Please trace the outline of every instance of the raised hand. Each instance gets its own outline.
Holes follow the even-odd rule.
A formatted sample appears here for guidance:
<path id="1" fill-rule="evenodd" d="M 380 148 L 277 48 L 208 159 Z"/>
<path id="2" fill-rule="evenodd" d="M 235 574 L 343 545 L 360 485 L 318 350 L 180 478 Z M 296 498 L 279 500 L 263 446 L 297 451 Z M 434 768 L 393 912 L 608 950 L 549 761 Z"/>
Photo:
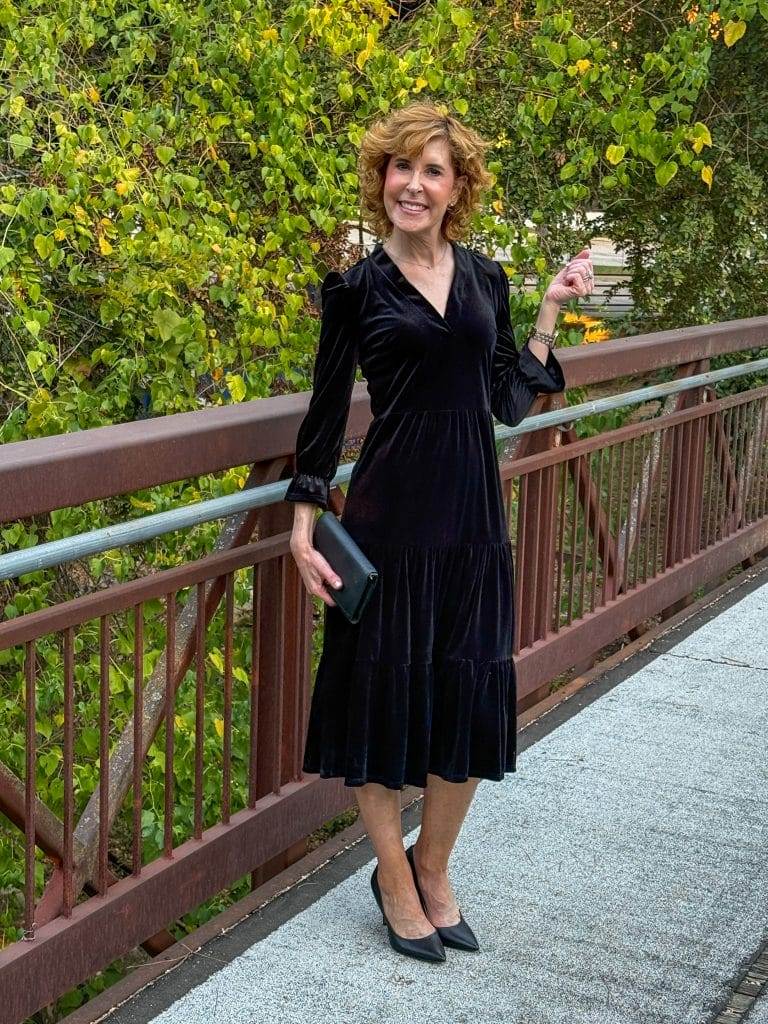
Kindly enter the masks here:
<path id="1" fill-rule="evenodd" d="M 561 305 L 575 298 L 591 294 L 594 289 L 594 273 L 589 249 L 585 248 L 569 261 L 567 265 L 560 270 L 549 285 L 544 296 L 544 301 Z"/>

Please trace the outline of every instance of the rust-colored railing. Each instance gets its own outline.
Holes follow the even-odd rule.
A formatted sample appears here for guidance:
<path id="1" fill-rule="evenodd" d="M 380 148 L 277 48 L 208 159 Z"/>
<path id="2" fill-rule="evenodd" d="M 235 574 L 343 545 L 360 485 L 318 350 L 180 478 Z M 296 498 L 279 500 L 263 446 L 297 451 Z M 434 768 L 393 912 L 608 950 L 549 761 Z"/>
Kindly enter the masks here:
<path id="1" fill-rule="evenodd" d="M 26 762 L 23 779 L 0 765 L 0 810 L 25 833 L 25 938 L 0 952 L 1 1020 L 20 1021 L 139 944 L 155 952 L 172 941 L 166 929 L 172 921 L 282 852 L 354 802 L 341 781 L 301 776 L 301 754 L 310 692 L 313 609 L 288 549 L 293 506 L 282 502 L 227 520 L 213 552 L 200 560 L 103 590 L 0 624 L 0 648 L 25 652 Z M 515 638 L 521 707 L 537 702 L 557 675 L 593 658 L 601 648 L 768 547 L 768 388 L 717 399 L 703 387 L 667 400 L 656 417 L 580 440 L 572 429 L 546 428 L 509 443 L 500 464 L 516 555 L 517 624 Z M 307 393 L 7 446 L 0 454 L 0 522 L 247 464 L 253 465 L 246 487 L 291 475 L 294 439 L 308 398 Z M 768 317 L 609 342 L 561 353 L 569 387 L 641 376 L 672 366 L 681 377 L 708 370 L 710 357 L 768 346 Z M 63 795 L 60 817 L 36 797 L 36 687 L 42 650 L 59 652 Z M 162 852 L 147 862 L 142 828 L 146 758 L 160 736 L 164 742 Z M 98 784 L 91 793 L 76 792 L 76 706 L 86 692 L 98 701 Z M 181 765 L 174 747 L 184 731 L 193 799 L 191 819 L 180 822 L 174 792 Z M 365 385 L 355 387 L 347 434 L 359 438 L 370 419 Z M 133 704 L 130 718 L 114 714 L 110 701 L 113 669 L 121 668 Z M 42 893 L 35 887 L 35 849 L 42 851 L 52 868 Z M 148 660 L 146 625 L 165 638 Z M 93 656 L 85 665 L 79 638 L 86 633 Z M 187 720 L 177 714 L 183 696 L 193 711 Z M 555 407 L 559 399 L 541 399 L 535 411 Z M 125 862 L 115 856 L 117 827 Z M 76 821 L 75 806 L 88 798 Z"/>

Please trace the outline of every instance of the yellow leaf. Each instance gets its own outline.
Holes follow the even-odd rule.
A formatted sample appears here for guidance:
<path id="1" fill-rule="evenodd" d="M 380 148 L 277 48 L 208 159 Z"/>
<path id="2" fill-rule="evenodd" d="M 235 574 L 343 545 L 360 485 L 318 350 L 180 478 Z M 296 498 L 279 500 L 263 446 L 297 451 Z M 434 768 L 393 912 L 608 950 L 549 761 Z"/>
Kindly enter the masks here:
<path id="1" fill-rule="evenodd" d="M 214 718 L 214 726 L 217 734 L 219 738 L 223 738 L 224 732 L 224 723 L 222 718 Z"/>
<path id="2" fill-rule="evenodd" d="M 494 211 L 500 215 L 504 213 L 504 206 L 502 200 L 498 199 L 492 203 L 492 207 Z"/>
<path id="3" fill-rule="evenodd" d="M 121 196 L 125 195 L 129 190 L 130 187 L 128 183 L 124 181 L 119 181 L 115 186 L 115 190 L 118 195 Z"/>
<path id="4" fill-rule="evenodd" d="M 92 86 L 87 89 L 87 94 L 92 103 L 97 103 L 100 99 L 100 94 L 98 89 Z"/>
<path id="5" fill-rule="evenodd" d="M 186 731 L 186 725 L 184 720 L 181 715 L 175 715 L 174 719 L 174 723 L 177 729 L 181 731 Z"/>
<path id="6" fill-rule="evenodd" d="M 227 374 L 225 379 L 232 398 L 235 402 L 241 402 L 245 398 L 246 392 L 245 384 L 242 377 L 236 374 Z"/>
<path id="7" fill-rule="evenodd" d="M 113 251 L 113 247 L 107 239 L 103 237 L 99 237 L 99 248 L 102 255 L 110 255 Z"/>
<path id="8" fill-rule="evenodd" d="M 711 146 L 712 140 L 710 132 L 707 126 L 701 122 L 697 122 L 694 128 L 695 136 L 692 142 L 692 147 L 697 154 L 703 149 L 704 145 Z"/>
<path id="9" fill-rule="evenodd" d="M 418 77 L 414 83 L 413 92 L 417 93 L 424 89 L 428 84 L 427 80 L 422 77 Z"/>
<path id="10" fill-rule="evenodd" d="M 140 499 L 130 495 L 129 501 L 132 506 L 147 511 L 154 512 L 155 508 L 154 503 Z"/>
<path id="11" fill-rule="evenodd" d="M 267 29 L 262 32 L 262 38 L 270 42 L 276 43 L 278 40 L 278 34 L 276 28 L 272 27 Z"/>
<path id="12" fill-rule="evenodd" d="M 66 233 L 62 228 L 58 228 L 53 231 L 53 236 L 56 241 L 62 241 L 66 237 Z"/>
<path id="13" fill-rule="evenodd" d="M 606 329 L 594 329 L 585 331 L 584 340 L 587 343 L 593 343 L 611 339 L 612 336 L 610 331 Z"/>
<path id="14" fill-rule="evenodd" d="M 623 159 L 626 151 L 624 146 L 618 145 L 609 145 L 606 150 L 606 157 L 611 164 L 616 165 Z"/>
<path id="15" fill-rule="evenodd" d="M 372 32 L 367 32 L 366 45 L 364 49 L 357 54 L 356 61 L 356 65 L 361 71 L 372 54 L 375 46 L 375 38 Z"/>
<path id="16" fill-rule="evenodd" d="M 709 165 L 705 165 L 701 171 L 701 176 L 702 180 L 706 183 L 709 189 L 711 189 L 713 178 L 713 168 Z"/>
<path id="17" fill-rule="evenodd" d="M 591 66 L 591 61 L 587 59 L 581 59 L 576 61 L 576 67 L 579 74 L 583 74 L 587 72 Z"/>
<path id="18" fill-rule="evenodd" d="M 9 109 L 11 114 L 15 117 L 19 117 L 26 104 L 25 97 L 16 95 L 9 101 Z"/>
<path id="19" fill-rule="evenodd" d="M 724 39 L 726 46 L 731 47 L 745 34 L 746 28 L 746 23 L 742 20 L 730 21 L 724 26 Z"/>

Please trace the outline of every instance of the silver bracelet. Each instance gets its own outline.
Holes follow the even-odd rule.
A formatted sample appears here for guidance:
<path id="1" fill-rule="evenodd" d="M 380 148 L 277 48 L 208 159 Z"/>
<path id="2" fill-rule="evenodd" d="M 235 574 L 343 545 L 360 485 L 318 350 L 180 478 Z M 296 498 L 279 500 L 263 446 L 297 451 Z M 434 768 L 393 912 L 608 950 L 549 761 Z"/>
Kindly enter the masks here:
<path id="1" fill-rule="evenodd" d="M 528 337 L 528 342 L 533 341 L 538 341 L 546 345 L 550 350 L 555 346 L 556 340 L 556 333 L 545 332 L 535 328 L 533 328 Z"/>

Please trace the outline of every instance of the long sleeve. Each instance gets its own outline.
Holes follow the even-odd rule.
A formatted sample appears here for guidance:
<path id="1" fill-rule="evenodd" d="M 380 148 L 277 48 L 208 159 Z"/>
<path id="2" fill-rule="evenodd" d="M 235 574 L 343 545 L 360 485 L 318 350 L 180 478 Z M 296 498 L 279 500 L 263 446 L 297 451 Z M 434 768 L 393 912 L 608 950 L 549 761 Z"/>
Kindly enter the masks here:
<path id="1" fill-rule="evenodd" d="M 496 317 L 497 327 L 497 338 L 493 357 L 491 375 L 491 411 L 496 419 L 508 426 L 515 426 L 525 417 L 539 393 L 556 393 L 564 390 L 565 381 L 562 369 L 553 352 L 549 352 L 546 364 L 542 364 L 525 344 L 519 353 L 516 348 L 510 313 L 510 294 L 509 281 L 502 265 L 496 262 L 499 273 Z"/>
<path id="2" fill-rule="evenodd" d="M 326 509 L 329 501 L 330 483 L 336 472 L 343 445 L 357 363 L 354 291 L 337 271 L 330 271 L 323 280 L 321 287 L 322 308 L 320 333 L 313 373 L 313 390 L 307 411 L 297 433 L 296 448 L 296 471 L 289 485 L 283 500 L 314 503 Z"/>

